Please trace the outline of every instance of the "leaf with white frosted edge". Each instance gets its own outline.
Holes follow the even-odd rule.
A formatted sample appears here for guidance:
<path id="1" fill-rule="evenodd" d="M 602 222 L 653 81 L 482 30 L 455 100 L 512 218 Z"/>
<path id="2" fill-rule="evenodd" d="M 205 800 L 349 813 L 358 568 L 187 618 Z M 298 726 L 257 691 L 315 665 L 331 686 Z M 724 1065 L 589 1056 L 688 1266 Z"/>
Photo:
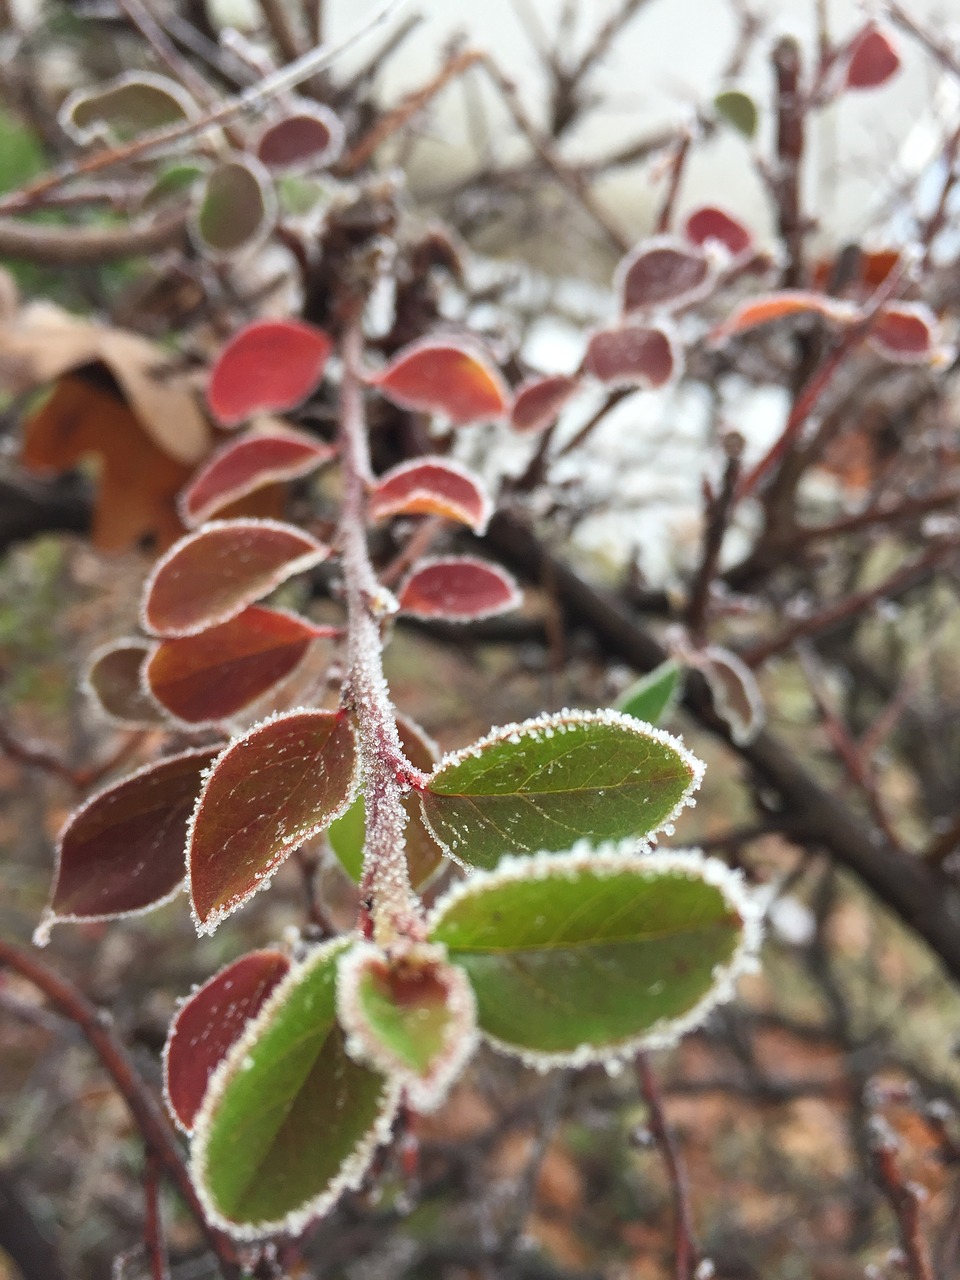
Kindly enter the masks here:
<path id="1" fill-rule="evenodd" d="M 369 497 L 368 510 L 372 519 L 383 519 L 398 515 L 437 515 L 466 525 L 479 535 L 485 531 L 493 510 L 493 505 L 479 478 L 462 465 L 441 457 L 421 457 L 400 464 L 379 477 Z"/>
<path id="2" fill-rule="evenodd" d="M 389 1138 L 400 1087 L 347 1055 L 344 1034 L 336 1020 L 336 962 L 350 942 L 340 938 L 318 948 L 284 977 L 215 1071 L 195 1120 L 190 1172 L 210 1221 L 240 1239 L 253 1239 L 282 1232 L 295 1235 L 330 1208 L 345 1189 L 359 1187 L 377 1148 Z"/>
<path id="3" fill-rule="evenodd" d="M 642 854 L 602 849 L 528 859 L 505 859 L 495 872 L 479 874 L 456 886 L 437 904 L 428 921 L 429 940 L 445 945 L 449 960 L 465 968 L 476 995 L 478 1027 L 496 1048 L 515 1054 L 538 1070 L 625 1060 L 642 1048 L 668 1045 L 701 1022 L 716 1004 L 733 996 L 735 979 L 755 957 L 760 937 L 760 910 L 739 874 L 697 852 Z"/>
<path id="4" fill-rule="evenodd" d="M 163 1053 L 163 1092 L 168 1109 L 178 1127 L 187 1132 L 192 1131 L 194 1118 L 202 1103 L 211 1076 L 251 1019 L 259 1012 L 272 990 L 289 971 L 291 962 L 284 953 L 274 950 L 261 950 L 248 953 L 227 965 L 181 1003 L 171 1023 Z"/>
<path id="5" fill-rule="evenodd" d="M 91 89 L 78 89 L 68 95 L 58 113 L 58 123 L 74 142 L 84 146 L 101 139 L 109 143 L 122 143 L 149 131 L 195 119 L 199 113 L 196 102 L 176 80 L 147 71 L 138 70 L 124 73 Z"/>
<path id="6" fill-rule="evenodd" d="M 533 378 L 523 383 L 516 391 L 511 414 L 511 426 L 518 432 L 532 434 L 542 431 L 551 426 L 580 389 L 581 383 L 578 377 L 563 375 L 548 375 Z"/>
<path id="7" fill-rule="evenodd" d="M 615 328 L 597 330 L 590 335 L 583 362 L 583 370 L 610 388 L 636 388 L 658 389 L 677 379 L 683 371 L 683 353 L 673 332 L 662 325 L 624 324 Z"/>
<path id="8" fill-rule="evenodd" d="M 739 746 L 747 745 L 755 739 L 765 723 L 765 705 L 759 686 L 751 669 L 734 652 L 720 646 L 712 645 L 688 655 L 688 660 L 701 671 L 710 688 L 716 712 L 729 725 L 733 742 Z"/>
<path id="9" fill-rule="evenodd" d="M 354 731 L 347 714 L 307 709 L 281 713 L 261 723 L 230 744 L 213 762 L 195 807 L 187 839 L 187 867 L 193 913 L 199 933 L 212 933 L 224 918 L 243 905 L 256 892 L 265 886 L 282 862 L 306 840 L 322 831 L 347 808 L 355 792 L 357 763 Z"/>
<path id="10" fill-rule="evenodd" d="M 945 364 L 956 354 L 944 346 L 941 340 L 939 321 L 935 313 L 923 303 L 898 303 L 883 306 L 873 321 L 867 336 L 868 341 L 880 355 L 891 361 L 910 364 Z"/>
<path id="11" fill-rule="evenodd" d="M 710 260 L 700 247 L 670 235 L 658 235 L 641 242 L 618 266 L 614 282 L 621 299 L 623 316 L 681 308 L 707 295 L 714 285 L 714 271 Z"/>
<path id="12" fill-rule="evenodd" d="M 458 338 L 446 339 L 438 336 L 413 342 L 397 352 L 387 367 L 369 379 L 389 400 L 403 408 L 445 415 L 454 425 L 501 419 L 509 412 L 510 393 L 500 373 L 481 349 Z"/>
<path id="13" fill-rule="evenodd" d="M 151 728 L 164 723 L 166 718 L 162 710 L 144 691 L 142 685 L 142 668 L 151 648 L 150 642 L 139 638 L 131 638 L 104 644 L 91 654 L 81 684 L 84 692 L 112 723 L 132 728 Z"/>
<path id="14" fill-rule="evenodd" d="M 251 155 L 237 153 L 221 161 L 206 175 L 198 186 L 191 211 L 190 228 L 197 247 L 205 256 L 225 262 L 241 254 L 248 254 L 262 245 L 273 228 L 278 215 L 278 202 L 273 181 L 266 167 Z"/>
<path id="15" fill-rule="evenodd" d="M 498 565 L 470 557 L 421 559 L 397 591 L 400 612 L 417 617 L 452 622 L 466 622 L 492 616 L 520 607 L 523 597 L 515 579 Z"/>
<path id="16" fill-rule="evenodd" d="M 503 855 L 564 851 L 582 839 L 598 844 L 610 840 L 647 837 L 671 823 L 691 799 L 702 778 L 703 766 L 676 737 L 616 711 L 564 711 L 495 729 L 486 738 L 442 760 L 419 793 L 427 826 L 452 859 L 469 868 L 492 869 Z"/>
<path id="17" fill-rule="evenodd" d="M 420 943 L 392 947 L 389 955 L 373 944 L 360 942 L 342 956 L 338 967 L 337 1006 L 339 1021 L 348 1034 L 347 1051 L 358 1061 L 365 1062 L 404 1086 L 406 1099 L 417 1112 L 435 1111 L 475 1050 L 475 997 L 464 970 L 448 963 L 444 948 Z"/>
<path id="18" fill-rule="evenodd" d="M 298 99 L 293 109 L 266 126 L 258 139 L 256 149 L 258 159 L 272 172 L 286 174 L 302 174 L 330 166 L 337 160 L 342 151 L 345 139 L 345 129 L 339 117 L 328 106 Z"/>
<path id="19" fill-rule="evenodd" d="M 320 386 L 334 344 L 330 335 L 317 327 L 300 321 L 267 319 L 254 321 L 235 332 L 222 349 L 212 365 L 207 390 L 207 399 L 212 412 L 223 427 L 236 427 L 258 412 L 283 412 L 298 406 Z"/>
<path id="20" fill-rule="evenodd" d="M 736 307 L 729 316 L 706 336 L 710 346 L 719 346 L 730 338 L 775 321 L 815 315 L 832 324 L 842 326 L 854 323 L 858 317 L 857 308 L 849 302 L 810 290 L 783 290 L 747 299 Z"/>
<path id="21" fill-rule="evenodd" d="M 185 874 L 184 841 L 188 820 L 201 786 L 203 772 L 217 753 L 217 747 L 189 751 L 149 764 L 91 796 L 67 821 L 58 838 L 56 872 L 50 901 L 33 940 L 44 946 L 53 924 L 62 921 L 91 921 L 141 914 L 169 901 L 181 890 Z"/>
<path id="22" fill-rule="evenodd" d="M 690 212 L 684 223 L 684 236 L 691 242 L 700 246 L 719 245 L 732 257 L 736 259 L 749 252 L 753 244 L 753 238 L 747 227 L 723 209 L 716 206 L 702 206 Z"/>
<path id="23" fill-rule="evenodd" d="M 158 560 L 144 584 L 140 622 L 146 631 L 162 637 L 189 636 L 229 620 L 292 576 L 324 561 L 330 549 L 294 526 L 271 520 L 253 518 L 213 521 L 178 541 Z"/>
<path id="24" fill-rule="evenodd" d="M 658 724 L 672 713 L 682 692 L 682 672 L 678 663 L 668 659 L 630 685 L 617 699 L 617 710 L 636 719 L 653 724 Z"/>

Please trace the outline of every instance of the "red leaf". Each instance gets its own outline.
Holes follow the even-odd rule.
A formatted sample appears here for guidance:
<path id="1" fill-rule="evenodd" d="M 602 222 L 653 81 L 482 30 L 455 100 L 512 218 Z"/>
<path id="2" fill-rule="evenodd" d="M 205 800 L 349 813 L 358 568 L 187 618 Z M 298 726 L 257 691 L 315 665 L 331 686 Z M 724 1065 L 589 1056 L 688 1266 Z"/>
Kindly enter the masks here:
<path id="1" fill-rule="evenodd" d="M 657 236 L 642 242 L 618 267 L 615 279 L 622 301 L 622 308 L 625 315 L 659 309 L 674 310 L 706 295 L 712 286 L 713 275 L 707 254 L 672 236 Z"/>
<path id="2" fill-rule="evenodd" d="M 450 621 L 468 621 L 503 612 L 518 607 L 522 602 L 522 594 L 511 576 L 497 566 L 483 561 L 464 557 L 422 561 L 404 582 L 399 593 L 399 604 L 402 612 L 420 617 Z"/>
<path id="3" fill-rule="evenodd" d="M 200 789 L 202 773 L 216 754 L 216 748 L 200 748 L 153 763 L 90 797 L 68 820 L 59 837 L 56 875 L 50 904 L 37 933 L 37 941 L 44 942 L 55 920 L 91 920 L 140 913 L 170 900 L 180 888 L 185 875 L 184 846 L 188 819 Z"/>
<path id="4" fill-rule="evenodd" d="M 619 328 L 597 331 L 590 337 L 583 365 L 585 371 L 610 386 L 642 387 L 654 389 L 664 386 L 678 375 L 682 366 L 682 357 L 671 336 L 663 328 L 640 325 L 625 325 Z"/>
<path id="5" fill-rule="evenodd" d="M 881 86 L 899 70 L 901 62 L 896 46 L 890 34 L 875 23 L 869 22 L 851 42 L 844 83 L 845 88 L 857 90 L 870 89 Z"/>
<path id="6" fill-rule="evenodd" d="M 338 116 L 327 107 L 320 104 L 304 104 L 295 112 L 267 126 L 257 142 L 257 158 L 272 171 L 291 173 L 311 171 L 328 166 L 335 162 L 342 150 L 345 134 L 344 128 Z"/>
<path id="7" fill-rule="evenodd" d="M 710 333 L 708 340 L 711 344 L 716 345 L 731 337 L 772 321 L 806 315 L 817 315 L 833 323 L 842 324 L 854 322 L 857 310 L 850 304 L 817 292 L 801 290 L 784 290 L 746 300 Z"/>
<path id="8" fill-rule="evenodd" d="M 156 646 L 147 663 L 144 674 L 152 695 L 177 718 L 194 726 L 216 724 L 244 709 L 290 674 L 299 665 L 316 634 L 310 624 L 294 615 L 254 605 L 225 623 L 192 636 L 163 640 Z"/>
<path id="9" fill-rule="evenodd" d="M 301 433 L 272 431 L 264 434 L 251 434 L 225 445 L 208 459 L 181 493 L 178 502 L 181 519 L 188 528 L 196 528 L 221 508 L 271 483 L 286 481 L 304 476 L 335 456 L 336 449 Z"/>
<path id="10" fill-rule="evenodd" d="M 110 719 L 123 725 L 140 728 L 155 726 L 164 722 L 163 713 L 145 692 L 142 685 L 142 670 L 144 661 L 151 647 L 149 642 L 141 639 L 131 639 L 111 643 L 95 651 L 91 658 L 83 683 L 84 690 Z"/>
<path id="11" fill-rule="evenodd" d="M 552 425 L 562 410 L 577 392 L 580 384 L 578 378 L 562 375 L 552 375 L 524 382 L 516 393 L 511 415 L 511 425 L 518 431 L 529 433 L 539 432 Z"/>
<path id="12" fill-rule="evenodd" d="M 187 843 L 187 861 L 192 905 L 199 932 L 212 933 L 219 923 L 265 885 L 286 857 L 306 840 L 320 832 L 344 810 L 353 795 L 356 766 L 354 730 L 345 714 L 303 709 L 283 714 L 259 725 L 229 745 L 213 764 L 198 801 Z"/>
<path id="13" fill-rule="evenodd" d="M 224 426 L 236 426 L 258 412 L 290 410 L 300 404 L 319 385 L 333 345 L 330 337 L 323 331 L 299 321 L 256 321 L 236 333 L 221 352 L 211 371 L 207 396 L 212 412 Z"/>
<path id="14" fill-rule="evenodd" d="M 684 234 L 687 240 L 699 246 L 703 246 L 711 242 L 717 242 L 723 245 L 735 259 L 746 252 L 752 247 L 752 237 L 750 232 L 744 225 L 720 208 L 712 206 L 705 206 L 695 210 L 688 215 L 684 227 Z"/>
<path id="15" fill-rule="evenodd" d="M 165 637 L 192 635 L 232 618 L 294 574 L 318 564 L 328 556 L 330 550 L 295 527 L 267 520 L 240 519 L 213 522 L 180 540 L 157 562 L 145 584 L 141 620 L 146 631 Z"/>
<path id="16" fill-rule="evenodd" d="M 204 1096 L 211 1075 L 252 1018 L 256 1016 L 273 989 L 290 969 L 290 961 L 282 952 L 263 949 L 246 954 L 222 969 L 182 1004 L 171 1024 L 163 1055 L 164 1093 L 168 1108 L 178 1126 L 189 1133 Z"/>
<path id="17" fill-rule="evenodd" d="M 482 354 L 459 342 L 430 339 L 410 344 L 397 354 L 385 370 L 369 379 L 386 397 L 403 408 L 445 415 L 456 425 L 504 417 L 509 407 L 509 392 L 499 372 Z"/>
<path id="18" fill-rule="evenodd" d="M 369 505 L 370 515 L 377 520 L 401 514 L 433 514 L 465 524 L 479 534 L 485 530 L 492 513 L 492 503 L 476 477 L 464 467 L 441 458 L 429 457 L 402 463 L 379 478 L 370 496 Z"/>
<path id="19" fill-rule="evenodd" d="M 923 363 L 937 357 L 940 349 L 935 340 L 937 322 L 934 313 L 923 304 L 893 304 L 882 307 L 869 332 L 868 339 L 878 352 L 890 360 L 905 363 Z"/>

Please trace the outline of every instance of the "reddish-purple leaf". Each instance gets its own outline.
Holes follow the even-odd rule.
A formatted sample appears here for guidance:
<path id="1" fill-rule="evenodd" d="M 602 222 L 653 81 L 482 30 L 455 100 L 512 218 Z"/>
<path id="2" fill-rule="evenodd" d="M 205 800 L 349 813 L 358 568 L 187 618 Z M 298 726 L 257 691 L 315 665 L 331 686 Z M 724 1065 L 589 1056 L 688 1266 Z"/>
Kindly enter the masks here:
<path id="1" fill-rule="evenodd" d="M 444 414 L 456 426 L 478 421 L 502 418 L 509 411 L 509 392 L 499 372 L 482 353 L 455 340 L 427 339 L 410 344 L 399 352 L 384 370 L 369 380 L 389 399 L 402 407 L 426 412 Z"/>
<path id="2" fill-rule="evenodd" d="M 844 83 L 847 89 L 862 90 L 878 87 L 886 82 L 900 69 L 901 61 L 891 33 L 873 22 L 869 22 L 851 42 Z"/>
<path id="3" fill-rule="evenodd" d="M 187 845 L 188 875 L 194 916 L 200 932 L 212 933 L 219 923 L 268 883 L 271 876 L 293 850 L 328 826 L 349 805 L 355 785 L 356 753 L 354 731 L 346 714 L 301 709 L 269 719 L 229 745 L 213 764 L 197 803 Z"/>
<path id="4" fill-rule="evenodd" d="M 229 621 L 195 635 L 163 640 L 156 645 L 145 667 L 144 676 L 152 695 L 177 718 L 192 725 L 217 724 L 245 708 L 289 675 L 299 665 L 317 632 L 307 621 L 292 614 L 253 605 Z"/>
<path id="5" fill-rule="evenodd" d="M 522 384 L 516 393 L 511 414 L 511 424 L 515 430 L 527 433 L 534 433 L 544 430 L 555 422 L 559 414 L 576 393 L 580 384 L 578 378 L 562 375 L 551 375 L 530 380 Z"/>
<path id="6" fill-rule="evenodd" d="M 50 904 L 38 931 L 38 941 L 44 941 L 55 920 L 92 920 L 139 913 L 167 902 L 180 889 L 185 873 L 184 844 L 188 820 L 201 787 L 202 774 L 218 751 L 214 748 L 200 748 L 153 763 L 92 796 L 68 820 L 59 837 L 56 875 Z"/>
<path id="7" fill-rule="evenodd" d="M 255 321 L 234 335 L 221 352 L 211 371 L 207 394 L 211 410 L 221 424 L 228 427 L 240 424 L 259 412 L 291 410 L 304 401 L 319 385 L 333 345 L 331 338 L 323 331 L 301 322 L 286 320 Z"/>
<path id="8" fill-rule="evenodd" d="M 84 689 L 110 719 L 123 725 L 140 728 L 151 727 L 164 722 L 163 712 L 144 691 L 142 681 L 143 664 L 151 647 L 150 642 L 142 639 L 127 639 L 103 646 L 92 655 L 84 680 Z"/>
<path id="9" fill-rule="evenodd" d="M 702 250 L 678 238 L 664 235 L 651 238 L 643 242 L 620 263 L 614 280 L 621 296 L 623 313 L 627 315 L 658 310 L 674 310 L 706 295 L 712 286 L 713 274 L 709 259 Z"/>
<path id="10" fill-rule="evenodd" d="M 699 246 L 704 246 L 712 242 L 721 244 L 735 258 L 747 252 L 752 246 L 752 237 L 750 231 L 740 222 L 722 209 L 712 206 L 705 206 L 692 211 L 688 216 L 684 225 L 684 234 L 687 240 Z"/>
<path id="11" fill-rule="evenodd" d="M 682 367 L 682 356 L 671 335 L 661 327 L 641 325 L 624 325 L 617 328 L 597 331 L 590 337 L 583 363 L 584 370 L 609 386 L 639 387 L 655 389 L 664 386 L 678 375 Z"/>
<path id="12" fill-rule="evenodd" d="M 269 484 L 286 481 L 305 476 L 336 455 L 333 447 L 299 432 L 271 430 L 263 433 L 252 433 L 225 445 L 210 457 L 180 494 L 178 504 L 181 519 L 188 528 L 196 528 L 222 508 Z"/>
<path id="13" fill-rule="evenodd" d="M 154 635 L 168 637 L 192 635 L 228 620 L 291 576 L 324 561 L 330 550 L 294 526 L 266 520 L 237 519 L 213 522 L 179 540 L 157 563 L 145 584 L 142 608 L 142 625 Z"/>
<path id="14" fill-rule="evenodd" d="M 522 602 L 522 594 L 512 577 L 496 565 L 476 559 L 464 557 L 422 561 L 401 586 L 398 599 L 401 611 L 417 617 L 452 621 L 468 621 L 500 613 L 518 607 Z"/>
<path id="15" fill-rule="evenodd" d="M 345 135 L 344 128 L 338 116 L 325 105 L 302 103 L 296 111 L 267 126 L 262 133 L 257 144 L 257 158 L 271 171 L 289 173 L 301 173 L 325 167 L 334 163 L 341 153 Z"/>
<path id="16" fill-rule="evenodd" d="M 290 970 L 290 960 L 282 953 L 273 949 L 249 952 L 225 967 L 190 996 L 180 1007 L 171 1024 L 163 1056 L 164 1093 L 168 1108 L 178 1126 L 189 1133 L 206 1091 L 210 1077 L 251 1019 L 255 1017 L 276 985 Z"/>
<path id="17" fill-rule="evenodd" d="M 711 344 L 717 345 L 729 338 L 780 319 L 814 315 L 836 324 L 850 323 L 856 319 L 856 309 L 851 304 L 814 291 L 798 290 L 784 290 L 752 298 L 739 305 L 723 322 L 712 330 L 708 339 Z"/>
<path id="18" fill-rule="evenodd" d="M 939 355 L 939 346 L 935 338 L 937 323 L 934 313 L 923 304 L 898 303 L 884 306 L 876 317 L 868 335 L 870 342 L 880 354 L 891 360 L 906 363 L 924 363 Z"/>
<path id="19" fill-rule="evenodd" d="M 492 513 L 492 503 L 477 477 L 461 465 L 438 457 L 426 457 L 403 463 L 387 472 L 378 479 L 369 499 L 369 514 L 377 520 L 392 516 L 422 514 L 438 515 L 467 525 L 479 534 L 485 530 Z"/>

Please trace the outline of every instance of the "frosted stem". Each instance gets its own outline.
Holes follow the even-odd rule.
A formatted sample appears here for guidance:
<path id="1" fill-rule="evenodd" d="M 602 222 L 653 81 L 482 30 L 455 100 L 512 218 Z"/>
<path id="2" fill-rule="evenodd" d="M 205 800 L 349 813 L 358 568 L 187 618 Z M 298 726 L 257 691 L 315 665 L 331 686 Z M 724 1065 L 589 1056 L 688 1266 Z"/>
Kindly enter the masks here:
<path id="1" fill-rule="evenodd" d="M 372 474 L 363 403 L 363 386 L 359 375 L 363 338 L 358 324 L 351 326 L 344 337 L 340 424 L 344 493 L 339 534 L 348 610 L 348 672 L 344 693 L 356 717 L 363 782 L 366 827 L 361 894 L 364 912 L 369 912 L 375 940 L 386 945 L 401 937 L 424 939 L 423 910 L 410 885 L 405 849 L 406 814 L 401 800 L 419 773 L 406 758 L 399 739 L 394 709 L 383 672 L 381 622 L 396 607 L 392 595 L 379 583 L 369 556 L 366 533 L 366 485 Z"/>

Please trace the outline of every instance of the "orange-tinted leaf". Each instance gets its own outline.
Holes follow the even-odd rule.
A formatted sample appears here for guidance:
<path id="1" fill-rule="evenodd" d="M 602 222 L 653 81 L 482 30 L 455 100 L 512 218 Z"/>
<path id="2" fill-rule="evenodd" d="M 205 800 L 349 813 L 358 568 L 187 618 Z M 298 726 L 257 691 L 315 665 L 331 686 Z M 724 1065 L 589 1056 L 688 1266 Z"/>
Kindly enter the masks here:
<path id="1" fill-rule="evenodd" d="M 617 270 L 615 282 L 621 297 L 622 309 L 625 315 L 658 310 L 674 310 L 704 296 L 712 288 L 713 274 L 709 260 L 702 250 L 680 239 L 665 235 L 650 238 L 639 245 L 622 261 Z"/>
<path id="2" fill-rule="evenodd" d="M 176 494 L 190 474 L 189 468 L 160 449 L 144 430 L 138 418 L 117 392 L 83 376 L 73 374 L 62 377 L 45 403 L 25 422 L 21 460 L 30 471 L 60 473 L 93 456 L 101 461 L 91 536 L 95 547 L 105 551 L 123 551 L 151 538 L 163 550 L 183 532 L 176 509 Z"/>
<path id="3" fill-rule="evenodd" d="M 168 637 L 192 635 L 232 618 L 293 575 L 322 562 L 330 550 L 294 526 L 268 520 L 240 519 L 211 522 L 177 542 L 156 565 L 145 583 L 142 608 L 143 628 L 156 635 Z"/>
<path id="4" fill-rule="evenodd" d="M 216 724 L 244 709 L 293 672 L 302 660 L 316 634 L 310 624 L 295 615 L 254 605 L 226 622 L 194 635 L 163 640 L 154 649 L 143 672 L 152 696 L 180 720 L 193 725 Z"/>
<path id="5" fill-rule="evenodd" d="M 256 321 L 236 333 L 221 352 L 212 369 L 208 389 L 208 401 L 215 416 L 224 426 L 236 426 L 259 411 L 286 411 L 302 403 L 319 385 L 333 345 L 329 336 L 323 331 L 300 321 Z"/>
<path id="6" fill-rule="evenodd" d="M 690 242 L 700 246 L 713 242 L 723 245 L 733 257 L 738 257 L 749 250 L 752 244 L 751 232 L 740 222 L 725 211 L 715 206 L 705 206 L 692 211 L 688 216 L 684 225 L 684 235 Z"/>
<path id="7" fill-rule="evenodd" d="M 438 515 L 467 525 L 479 534 L 485 530 L 492 513 L 492 503 L 477 477 L 460 465 L 439 457 L 428 457 L 403 463 L 387 472 L 378 479 L 369 499 L 369 514 L 377 520 L 397 515 L 429 514 Z"/>
<path id="8" fill-rule="evenodd" d="M 937 321 L 933 312 L 923 304 L 900 303 L 883 306 L 869 331 L 869 340 L 879 353 L 891 360 L 906 363 L 923 363 L 938 357 L 940 348 L 936 339 Z"/>
<path id="9" fill-rule="evenodd" d="M 756 327 L 782 319 L 814 315 L 836 324 L 850 323 L 856 319 L 856 309 L 847 303 L 817 292 L 802 290 L 784 290 L 750 299 L 736 308 L 731 315 L 710 333 L 709 340 L 712 344 L 718 344 L 733 336 L 746 332 Z"/>
<path id="10" fill-rule="evenodd" d="M 151 646 L 146 640 L 130 639 L 111 643 L 99 649 L 93 654 L 84 679 L 84 689 L 111 719 L 121 724 L 134 727 L 150 727 L 164 722 L 163 712 L 144 691 L 142 683 L 142 668 Z"/>
<path id="11" fill-rule="evenodd" d="M 678 376 L 682 368 L 682 356 L 671 335 L 660 326 L 624 325 L 617 328 L 597 331 L 590 337 L 583 363 L 585 371 L 611 387 L 624 386 L 656 389 L 665 385 Z"/>
<path id="12" fill-rule="evenodd" d="M 452 621 L 468 621 L 500 613 L 518 607 L 522 602 L 522 595 L 513 578 L 497 565 L 476 559 L 464 557 L 422 561 L 401 586 L 398 598 L 401 611 L 418 617 Z"/>
<path id="13" fill-rule="evenodd" d="M 427 339 L 409 345 L 399 352 L 385 369 L 370 380 L 387 398 L 404 408 L 446 415 L 455 425 L 504 417 L 509 408 L 509 392 L 499 372 L 483 354 L 457 341 Z"/>
<path id="14" fill-rule="evenodd" d="M 188 874 L 194 915 L 200 932 L 212 933 L 219 923 L 268 883 L 271 876 L 293 850 L 329 825 L 349 805 L 355 785 L 356 751 L 353 729 L 346 714 L 307 710 L 285 713 L 259 725 L 229 745 L 213 764 L 198 801 L 187 845 Z"/>
<path id="15" fill-rule="evenodd" d="M 892 34 L 874 22 L 869 22 L 852 41 L 845 73 L 845 88 L 855 90 L 872 89 L 885 83 L 900 69 L 901 61 Z"/>
<path id="16" fill-rule="evenodd" d="M 262 243 L 271 230 L 276 219 L 278 205 L 273 183 L 265 167 L 251 156 L 237 156 L 222 161 L 204 178 L 198 189 L 193 212 L 193 233 L 200 249 L 214 258 L 227 259 L 251 251 Z"/>
<path id="17" fill-rule="evenodd" d="M 305 103 L 282 119 L 268 125 L 260 136 L 257 146 L 257 158 L 271 171 L 290 173 L 302 173 L 329 166 L 336 161 L 342 150 L 345 134 L 343 124 L 335 113 L 324 105 Z"/>
<path id="18" fill-rule="evenodd" d="M 178 504 L 183 524 L 194 529 L 224 507 L 267 485 L 304 476 L 336 455 L 333 447 L 302 433 L 273 430 L 265 433 L 252 433 L 241 439 L 227 443 L 204 464 L 180 495 Z"/>
<path id="19" fill-rule="evenodd" d="M 203 1099 L 211 1075 L 252 1018 L 257 1014 L 276 985 L 290 970 L 290 960 L 277 950 L 262 950 L 248 953 L 229 964 L 190 996 L 180 1007 L 171 1024 L 163 1055 L 164 1093 L 168 1108 L 178 1126 L 189 1133 Z"/>
<path id="20" fill-rule="evenodd" d="M 184 843 L 188 819 L 201 787 L 201 775 L 216 754 L 216 748 L 203 748 L 167 758 L 146 767 L 94 795 L 69 819 L 59 837 L 57 868 L 51 901 L 38 930 L 38 941 L 45 941 L 51 925 L 58 920 L 91 920 L 142 912 L 167 902 L 178 891 L 185 874 Z"/>
<path id="21" fill-rule="evenodd" d="M 551 375 L 526 381 L 516 392 L 511 414 L 511 425 L 520 432 L 536 433 L 552 425 L 562 410 L 577 392 L 580 384 L 578 378 L 562 375 Z"/>

